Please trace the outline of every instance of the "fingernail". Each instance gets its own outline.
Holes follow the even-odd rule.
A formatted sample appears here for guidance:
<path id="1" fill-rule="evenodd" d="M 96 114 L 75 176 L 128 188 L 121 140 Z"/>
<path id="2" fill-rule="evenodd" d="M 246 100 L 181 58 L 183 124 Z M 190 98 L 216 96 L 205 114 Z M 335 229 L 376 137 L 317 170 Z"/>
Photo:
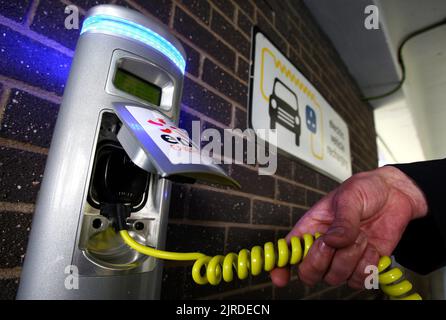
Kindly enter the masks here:
<path id="1" fill-rule="evenodd" d="M 332 228 L 327 231 L 327 235 L 342 236 L 345 234 L 345 229 L 342 227 L 336 227 Z"/>

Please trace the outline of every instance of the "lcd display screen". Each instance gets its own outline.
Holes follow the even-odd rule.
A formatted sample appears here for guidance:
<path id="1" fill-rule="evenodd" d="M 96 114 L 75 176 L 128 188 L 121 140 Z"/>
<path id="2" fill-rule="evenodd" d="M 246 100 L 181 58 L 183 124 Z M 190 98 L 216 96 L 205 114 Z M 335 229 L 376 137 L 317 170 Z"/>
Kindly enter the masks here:
<path id="1" fill-rule="evenodd" d="M 113 82 L 116 88 L 136 97 L 157 106 L 160 106 L 162 92 L 161 88 L 121 68 L 118 68 L 115 75 Z"/>

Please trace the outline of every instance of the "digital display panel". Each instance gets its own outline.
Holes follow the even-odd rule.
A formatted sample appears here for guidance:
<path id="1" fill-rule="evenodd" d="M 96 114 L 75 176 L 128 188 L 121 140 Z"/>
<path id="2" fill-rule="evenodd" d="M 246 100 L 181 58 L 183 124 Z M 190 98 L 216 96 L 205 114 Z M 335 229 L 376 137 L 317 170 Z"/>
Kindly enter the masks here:
<path id="1" fill-rule="evenodd" d="M 115 75 L 113 82 L 116 88 L 136 97 L 157 106 L 160 106 L 162 89 L 161 88 L 121 68 L 118 68 Z"/>

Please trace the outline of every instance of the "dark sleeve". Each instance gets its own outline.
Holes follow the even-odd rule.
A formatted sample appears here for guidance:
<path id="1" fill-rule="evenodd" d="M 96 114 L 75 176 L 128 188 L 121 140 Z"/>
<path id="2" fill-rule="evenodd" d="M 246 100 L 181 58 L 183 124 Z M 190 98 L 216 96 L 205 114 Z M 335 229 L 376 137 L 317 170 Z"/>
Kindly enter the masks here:
<path id="1" fill-rule="evenodd" d="M 411 221 L 405 231 L 394 253 L 397 261 L 404 266 L 420 274 L 427 274 L 439 268 L 446 266 L 446 159 L 406 164 L 401 164 L 391 165 L 402 171 L 414 181 L 423 192 L 427 201 L 428 207 L 428 213 L 425 217 Z"/>

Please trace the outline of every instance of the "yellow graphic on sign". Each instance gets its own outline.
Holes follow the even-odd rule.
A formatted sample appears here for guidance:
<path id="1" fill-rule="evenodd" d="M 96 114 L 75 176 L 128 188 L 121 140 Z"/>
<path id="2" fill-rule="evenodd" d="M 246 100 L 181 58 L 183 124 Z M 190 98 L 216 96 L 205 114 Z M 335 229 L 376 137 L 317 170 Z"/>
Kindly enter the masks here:
<path id="1" fill-rule="evenodd" d="M 265 56 L 266 54 L 270 55 L 274 62 L 275 68 L 279 70 L 281 74 L 291 81 L 296 87 L 310 99 L 319 111 L 320 116 L 321 130 L 320 137 L 321 135 L 321 147 L 320 152 L 316 152 L 314 145 L 314 134 L 310 134 L 311 144 L 311 148 L 313 156 L 320 160 L 322 160 L 324 156 L 324 150 L 323 146 L 324 144 L 323 119 L 322 110 L 316 98 L 314 93 L 289 69 L 286 66 L 280 59 L 276 58 L 275 54 L 268 48 L 264 47 L 261 52 L 261 67 L 260 84 L 260 88 L 261 94 L 264 100 L 269 103 L 269 99 L 268 95 L 264 92 L 264 70 Z"/>

